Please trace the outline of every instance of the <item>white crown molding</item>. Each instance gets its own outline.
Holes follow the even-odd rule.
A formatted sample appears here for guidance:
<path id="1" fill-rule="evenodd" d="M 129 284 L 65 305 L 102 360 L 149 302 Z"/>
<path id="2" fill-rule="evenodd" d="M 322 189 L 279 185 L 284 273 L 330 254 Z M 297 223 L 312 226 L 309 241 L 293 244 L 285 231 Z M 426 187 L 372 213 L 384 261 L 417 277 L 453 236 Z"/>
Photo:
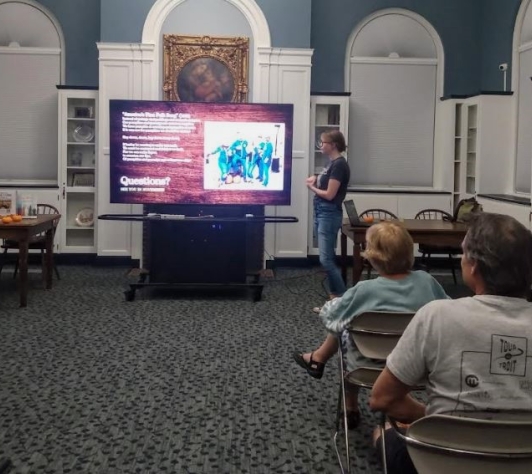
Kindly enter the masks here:
<path id="1" fill-rule="evenodd" d="M 61 54 L 61 49 L 57 48 L 50 48 L 28 47 L 6 47 L 0 46 L 0 54 L 4 54 L 23 55 L 25 54 L 30 55 L 50 55 L 57 56 Z"/>
<path id="2" fill-rule="evenodd" d="M 391 64 L 414 65 L 438 65 L 438 60 L 433 58 L 391 58 L 381 57 L 383 58 L 375 57 L 350 57 L 350 64 Z"/>

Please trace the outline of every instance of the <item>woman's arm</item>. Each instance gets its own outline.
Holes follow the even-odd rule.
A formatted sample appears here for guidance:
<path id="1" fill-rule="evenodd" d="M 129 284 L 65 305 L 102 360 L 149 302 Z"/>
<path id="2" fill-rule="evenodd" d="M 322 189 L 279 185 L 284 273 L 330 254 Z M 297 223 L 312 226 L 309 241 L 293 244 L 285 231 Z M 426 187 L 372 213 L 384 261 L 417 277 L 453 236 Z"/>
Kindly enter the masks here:
<path id="1" fill-rule="evenodd" d="M 307 187 L 312 191 L 318 196 L 326 200 L 331 201 L 334 199 L 337 194 L 341 184 L 340 181 L 331 178 L 328 182 L 328 186 L 326 190 L 322 190 L 318 189 L 315 185 L 315 179 L 313 184 L 307 181 Z"/>

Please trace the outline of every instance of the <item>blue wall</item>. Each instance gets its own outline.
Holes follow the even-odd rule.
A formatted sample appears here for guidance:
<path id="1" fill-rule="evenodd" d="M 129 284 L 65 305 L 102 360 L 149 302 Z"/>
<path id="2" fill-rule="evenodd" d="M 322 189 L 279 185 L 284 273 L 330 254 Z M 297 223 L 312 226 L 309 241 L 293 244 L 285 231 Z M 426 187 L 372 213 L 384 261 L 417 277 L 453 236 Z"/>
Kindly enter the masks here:
<path id="1" fill-rule="evenodd" d="M 66 65 L 65 84 L 72 85 L 94 86 L 98 84 L 98 53 L 96 44 L 100 39 L 100 2 L 96 0 L 40 0 L 39 3 L 46 7 L 56 18 L 62 27 L 66 45 Z"/>
<path id="2" fill-rule="evenodd" d="M 314 48 L 312 76 L 312 89 L 323 91 L 344 91 L 344 67 L 346 43 L 349 36 L 358 23 L 371 13 L 384 8 L 398 7 L 412 10 L 427 19 L 437 31 L 443 42 L 445 54 L 445 94 L 473 94 L 481 90 L 502 90 L 502 75 L 498 69 L 500 63 L 507 62 L 511 72 L 511 61 L 513 30 L 520 0 L 256 0 L 268 21 L 273 47 L 300 48 Z M 140 42 L 145 18 L 156 0 L 38 0 L 53 13 L 61 24 L 66 42 L 66 83 L 73 85 L 98 85 L 98 54 L 96 42 Z"/>
<path id="3" fill-rule="evenodd" d="M 143 26 L 146 18 L 155 1 L 151 0 L 101 0 L 101 42 L 139 43 L 141 42 Z"/>
<path id="4" fill-rule="evenodd" d="M 262 10 L 269 25 L 273 47 L 298 47 L 309 48 L 310 42 L 311 0 L 257 0 L 257 4 Z M 155 0 L 102 0 L 101 13 L 101 42 L 140 42 L 145 19 Z M 200 0 L 187 0 L 195 3 L 200 3 Z M 200 22 L 200 17 L 194 20 Z"/>
<path id="5" fill-rule="evenodd" d="M 344 91 L 344 66 L 347 42 L 350 35 L 359 23 L 373 12 L 386 8 L 404 8 L 417 13 L 429 21 L 439 34 L 443 44 L 445 56 L 445 94 L 469 94 L 480 90 L 479 73 L 481 62 L 481 45 L 480 41 L 481 23 L 481 5 L 483 0 L 375 0 L 371 1 L 335 0 L 313 0 L 311 31 L 311 45 L 315 50 L 313 61 L 312 89 L 322 91 Z M 503 43 L 508 35 L 501 31 L 497 36 Z"/>
<path id="6" fill-rule="evenodd" d="M 130 42 L 137 43 L 141 41 L 144 22 L 155 0 L 38 0 L 39 3 L 50 10 L 60 23 L 65 37 L 66 47 L 66 83 L 70 85 L 84 85 L 93 86 L 98 85 L 98 57 L 97 42 Z M 311 0 L 257 0 L 257 3 L 264 13 L 270 28 L 273 47 L 310 48 Z M 200 0 L 187 0 L 197 2 Z"/>
<path id="7" fill-rule="evenodd" d="M 484 0 L 483 4 L 481 41 L 482 47 L 482 61 L 480 73 L 481 85 L 481 90 L 502 90 L 503 86 L 503 76 L 497 67 L 502 63 L 508 63 L 507 88 L 511 90 L 511 75 L 512 55 L 513 33 L 516 18 L 521 2 L 520 0 Z"/>

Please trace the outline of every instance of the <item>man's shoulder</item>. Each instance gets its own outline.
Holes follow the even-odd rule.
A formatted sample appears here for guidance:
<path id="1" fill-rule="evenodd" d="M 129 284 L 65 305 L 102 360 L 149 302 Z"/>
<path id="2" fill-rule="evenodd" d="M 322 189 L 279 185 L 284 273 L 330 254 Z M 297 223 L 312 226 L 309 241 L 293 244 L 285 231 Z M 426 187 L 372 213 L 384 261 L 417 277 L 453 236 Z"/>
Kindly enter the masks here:
<path id="1" fill-rule="evenodd" d="M 435 314 L 457 314 L 464 310 L 470 311 L 475 304 L 473 297 L 464 297 L 457 299 L 440 299 L 431 301 L 421 308 L 420 312 Z"/>

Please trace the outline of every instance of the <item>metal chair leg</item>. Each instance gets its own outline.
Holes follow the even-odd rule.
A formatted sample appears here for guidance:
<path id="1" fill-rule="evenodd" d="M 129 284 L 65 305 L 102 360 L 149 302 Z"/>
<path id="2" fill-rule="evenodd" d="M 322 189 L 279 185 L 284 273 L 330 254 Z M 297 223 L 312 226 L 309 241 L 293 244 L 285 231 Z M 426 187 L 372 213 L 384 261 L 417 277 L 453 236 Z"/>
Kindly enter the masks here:
<path id="1" fill-rule="evenodd" d="M 342 349 L 341 333 L 338 335 L 339 349 L 338 347 L 339 358 L 340 384 L 337 408 L 336 425 L 336 431 L 334 437 L 334 443 L 338 461 L 340 466 L 341 474 L 350 474 L 350 457 L 348 433 L 347 408 L 346 405 L 346 389 L 344 375 L 345 370 Z M 346 457 L 346 461 L 345 470 L 344 468 L 338 448 L 337 441 L 340 425 L 340 412 L 342 407 L 343 409 L 343 420 L 345 441 Z"/>
<path id="2" fill-rule="evenodd" d="M 381 438 L 381 451 L 382 455 L 383 471 L 384 474 L 387 474 L 386 450 L 385 441 L 385 432 L 386 416 L 383 412 L 381 415 L 380 431 L 381 435 L 380 440 Z"/>
<path id="3" fill-rule="evenodd" d="M 0 258 L 0 275 L 5 264 L 6 257 L 7 251 L 9 249 L 5 248 Z"/>
<path id="4" fill-rule="evenodd" d="M 457 283 L 456 273 L 455 271 L 454 260 L 452 256 L 452 254 L 449 254 L 450 263 L 451 267 L 452 274 L 455 286 Z"/>
<path id="5" fill-rule="evenodd" d="M 61 279 L 57 267 L 55 263 L 55 259 L 54 258 L 53 265 L 53 269 L 55 273 L 58 280 L 60 280 Z"/>

